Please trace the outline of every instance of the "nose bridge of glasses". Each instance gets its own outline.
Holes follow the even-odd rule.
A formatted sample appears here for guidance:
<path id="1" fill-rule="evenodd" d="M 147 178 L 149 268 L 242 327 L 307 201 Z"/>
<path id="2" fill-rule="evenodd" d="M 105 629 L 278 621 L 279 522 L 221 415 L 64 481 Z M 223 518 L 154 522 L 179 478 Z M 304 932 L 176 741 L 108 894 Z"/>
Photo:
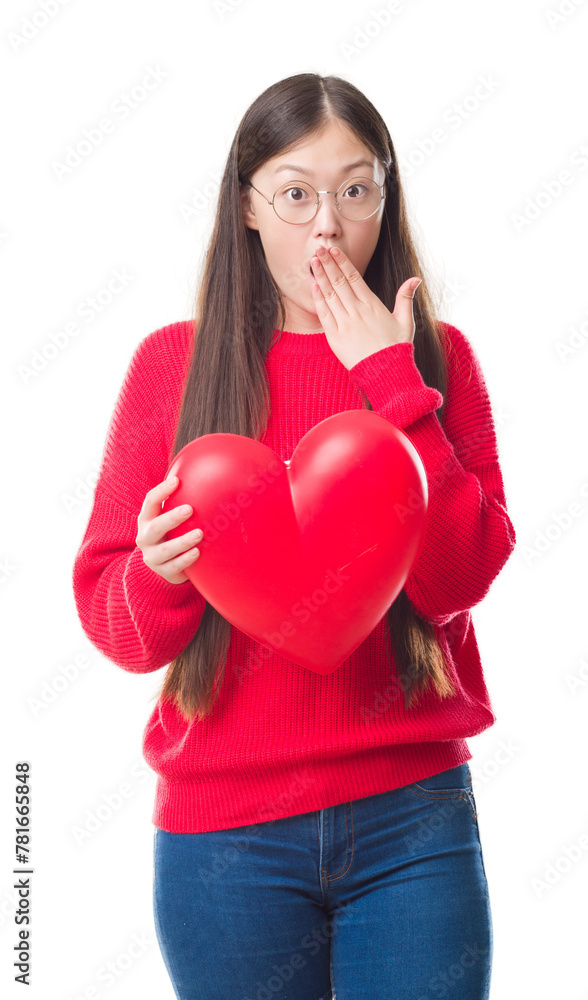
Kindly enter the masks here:
<path id="1" fill-rule="evenodd" d="M 348 214 L 352 211 L 348 206 L 344 206 L 339 196 L 354 178 L 350 178 L 340 184 L 338 189 L 334 190 L 324 189 L 325 190 L 316 189 L 311 185 L 306 185 L 317 194 L 316 203 L 313 218 L 321 211 L 324 205 L 329 203 L 329 199 L 324 199 L 320 196 L 327 195 L 333 195 L 332 205 L 338 215 L 344 218 L 353 218 L 353 215 Z M 375 194 L 375 187 L 368 193 L 372 196 Z M 359 177 L 355 182 L 356 184 L 360 181 Z M 366 180 L 361 180 L 364 184 Z"/>
<path id="2" fill-rule="evenodd" d="M 339 205 L 339 194 L 344 190 L 346 185 L 348 185 L 353 178 L 348 178 L 340 184 L 338 188 L 334 190 L 326 189 L 317 189 L 308 183 L 307 186 L 314 190 L 317 196 L 317 201 L 322 205 L 322 200 L 319 196 L 326 194 L 331 194 L 336 205 Z"/>
<path id="3" fill-rule="evenodd" d="M 331 195 L 333 196 L 331 204 L 340 215 L 341 211 L 341 206 L 338 195 L 344 185 L 340 185 L 342 186 L 334 191 L 326 189 L 327 190 L 313 189 L 316 191 L 317 199 L 315 215 L 319 213 L 325 204 L 329 204 L 329 199 L 325 199 L 321 196 L 327 195 Z"/>

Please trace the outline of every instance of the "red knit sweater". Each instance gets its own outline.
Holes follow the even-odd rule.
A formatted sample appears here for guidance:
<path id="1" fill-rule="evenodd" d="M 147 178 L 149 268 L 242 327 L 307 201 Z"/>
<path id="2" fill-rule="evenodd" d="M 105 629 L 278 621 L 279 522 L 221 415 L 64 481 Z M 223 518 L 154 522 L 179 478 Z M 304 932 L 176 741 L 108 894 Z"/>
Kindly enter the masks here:
<path id="1" fill-rule="evenodd" d="M 281 818 L 388 791 L 471 759 L 465 737 L 478 734 L 496 722 L 483 675 L 470 609 L 482 600 L 515 546 L 515 531 L 507 513 L 490 402 L 479 362 L 464 334 L 445 323 L 451 342 L 444 428 L 435 413 L 444 398 L 425 384 L 415 363 L 413 343 L 396 344 L 377 351 L 348 370 L 332 352 L 325 334 L 284 333 L 265 358 L 271 397 L 271 417 L 262 440 L 285 462 L 308 429 L 338 411 L 364 407 L 363 388 L 374 410 L 403 430 L 415 446 L 426 470 L 429 497 L 425 538 L 405 589 L 418 614 L 431 622 L 450 660 L 457 695 L 442 700 L 429 690 L 412 709 L 405 710 L 402 690 L 385 659 L 383 618 L 363 643 L 330 675 L 317 674 L 264 647 L 233 626 L 223 684 L 210 717 L 188 724 L 168 700 L 157 702 L 144 731 L 143 754 L 158 776 L 153 823 L 170 832 L 206 832 Z M 109 427 L 89 521 L 73 569 L 74 594 L 80 620 L 89 640 L 107 657 L 127 671 L 145 673 L 164 667 L 186 647 L 199 625 L 206 601 L 190 581 L 174 586 L 147 567 L 135 542 L 138 515 L 147 491 L 166 478 L 182 390 L 192 345 L 193 323 L 181 321 L 150 333 L 137 346 L 125 377 Z"/>

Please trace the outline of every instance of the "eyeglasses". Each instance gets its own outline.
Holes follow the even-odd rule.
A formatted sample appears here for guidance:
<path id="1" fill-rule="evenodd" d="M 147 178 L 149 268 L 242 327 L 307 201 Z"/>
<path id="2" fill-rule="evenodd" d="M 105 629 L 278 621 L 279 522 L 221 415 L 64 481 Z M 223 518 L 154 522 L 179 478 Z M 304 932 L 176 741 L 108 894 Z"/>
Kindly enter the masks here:
<path id="1" fill-rule="evenodd" d="M 271 201 L 251 183 L 245 185 L 253 188 L 273 207 L 276 214 L 281 220 L 294 225 L 305 224 L 312 220 L 318 212 L 320 202 L 319 195 L 331 193 L 335 195 L 335 204 L 342 217 L 355 221 L 363 221 L 376 213 L 385 194 L 382 190 L 386 184 L 379 185 L 369 178 L 355 177 L 342 183 L 336 191 L 318 191 L 306 182 L 292 181 L 287 182 L 277 189 Z M 358 192 L 342 199 L 344 203 L 342 207 L 339 197 L 342 191 L 344 196 L 355 189 Z"/>

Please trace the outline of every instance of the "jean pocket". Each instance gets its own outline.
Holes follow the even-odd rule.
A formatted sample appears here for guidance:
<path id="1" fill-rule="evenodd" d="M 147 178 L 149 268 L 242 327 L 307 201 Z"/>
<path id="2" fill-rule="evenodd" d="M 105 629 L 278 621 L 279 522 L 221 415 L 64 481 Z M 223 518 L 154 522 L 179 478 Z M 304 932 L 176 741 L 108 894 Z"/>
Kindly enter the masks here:
<path id="1" fill-rule="evenodd" d="M 412 783 L 406 786 L 415 794 L 441 798 L 450 797 L 456 797 L 471 796 L 473 792 L 471 772 L 468 763 L 466 762 L 445 770 Z"/>
<path id="2" fill-rule="evenodd" d="M 468 804 L 477 827 L 477 809 L 473 791 L 471 772 L 468 763 L 464 762 L 463 764 L 445 770 L 407 785 L 406 789 L 413 795 L 423 800 L 451 800 Z"/>

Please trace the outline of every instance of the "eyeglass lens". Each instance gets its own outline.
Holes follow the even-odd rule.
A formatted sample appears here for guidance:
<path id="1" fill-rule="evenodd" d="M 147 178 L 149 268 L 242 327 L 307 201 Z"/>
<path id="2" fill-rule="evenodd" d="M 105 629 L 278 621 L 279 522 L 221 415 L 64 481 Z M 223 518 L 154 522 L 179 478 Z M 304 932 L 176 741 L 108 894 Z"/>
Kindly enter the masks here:
<path id="1" fill-rule="evenodd" d="M 274 207 L 279 217 L 284 221 L 300 224 L 311 220 L 317 212 L 317 191 L 308 183 L 288 181 L 274 195 Z M 370 178 L 353 178 L 342 185 L 337 194 L 341 213 L 346 219 L 359 220 L 366 219 L 375 213 L 381 199 L 380 187 Z"/>

